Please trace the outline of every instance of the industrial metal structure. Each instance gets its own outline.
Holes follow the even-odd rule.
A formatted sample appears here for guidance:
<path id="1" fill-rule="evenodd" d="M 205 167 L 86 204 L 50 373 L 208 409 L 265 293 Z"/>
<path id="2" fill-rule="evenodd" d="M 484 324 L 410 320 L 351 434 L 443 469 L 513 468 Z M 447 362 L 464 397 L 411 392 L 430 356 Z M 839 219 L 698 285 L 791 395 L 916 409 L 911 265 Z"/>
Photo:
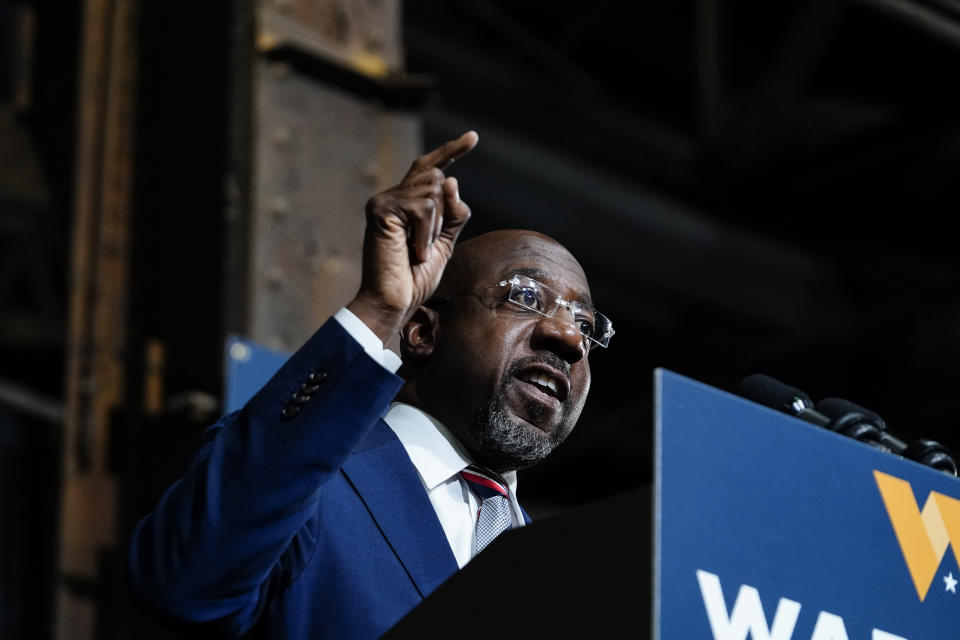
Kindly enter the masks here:
<path id="1" fill-rule="evenodd" d="M 0 0 L 0 631 L 0 637 L 85 639 L 172 637 L 131 607 L 123 586 L 123 547 L 130 530 L 182 468 L 207 425 L 220 414 L 226 338 L 234 333 L 279 351 L 291 351 L 353 294 L 359 281 L 364 201 L 397 181 L 420 150 L 474 128 L 481 134 L 478 148 L 452 169 L 474 214 L 465 236 L 500 227 L 531 227 L 559 238 L 582 260 L 599 306 L 618 328 L 611 349 L 594 354 L 594 388 L 578 429 L 552 459 L 521 475 L 521 496 L 533 517 L 543 517 L 634 486 L 649 478 L 651 369 L 661 365 L 725 389 L 755 370 L 769 373 L 822 396 L 845 396 L 876 411 L 905 436 L 929 437 L 960 450 L 952 397 L 960 369 L 960 269 L 947 225 L 960 204 L 952 182 L 960 169 L 959 111 L 960 7 L 954 0 L 820 0 L 642 3 L 599 2 L 578 7 L 486 0 L 220 0 L 187 9 L 135 0 L 76 0 L 55 6 L 33 0 Z M 594 479 L 587 491 L 558 491 L 556 479 L 573 470 Z"/>

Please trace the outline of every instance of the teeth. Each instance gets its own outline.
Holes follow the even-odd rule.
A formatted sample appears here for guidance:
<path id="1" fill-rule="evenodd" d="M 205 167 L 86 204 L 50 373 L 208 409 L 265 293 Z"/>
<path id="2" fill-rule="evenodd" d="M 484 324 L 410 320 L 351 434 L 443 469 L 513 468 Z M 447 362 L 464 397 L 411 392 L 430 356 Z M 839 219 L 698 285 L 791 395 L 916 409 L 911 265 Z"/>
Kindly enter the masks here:
<path id="1" fill-rule="evenodd" d="M 557 385 L 555 381 L 551 378 L 545 375 L 541 374 L 538 381 L 540 384 L 549 388 L 555 393 L 557 392 Z"/>
<path id="2" fill-rule="evenodd" d="M 529 381 L 548 388 L 554 393 L 558 393 L 558 385 L 555 379 L 543 373 L 538 374 L 531 374 L 526 376 L 528 381 Z"/>

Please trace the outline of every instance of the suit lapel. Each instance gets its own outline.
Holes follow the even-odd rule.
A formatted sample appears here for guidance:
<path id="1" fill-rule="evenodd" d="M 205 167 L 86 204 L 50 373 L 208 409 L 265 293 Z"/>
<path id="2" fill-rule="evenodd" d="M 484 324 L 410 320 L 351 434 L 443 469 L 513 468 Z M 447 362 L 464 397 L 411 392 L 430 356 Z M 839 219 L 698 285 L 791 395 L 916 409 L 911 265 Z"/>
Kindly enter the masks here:
<path id="1" fill-rule="evenodd" d="M 449 544 L 416 470 L 399 440 L 390 428 L 381 419 L 374 427 L 360 448 L 351 455 L 343 467 L 344 473 L 362 500 L 421 595 L 425 597 L 457 570 L 458 566 Z"/>

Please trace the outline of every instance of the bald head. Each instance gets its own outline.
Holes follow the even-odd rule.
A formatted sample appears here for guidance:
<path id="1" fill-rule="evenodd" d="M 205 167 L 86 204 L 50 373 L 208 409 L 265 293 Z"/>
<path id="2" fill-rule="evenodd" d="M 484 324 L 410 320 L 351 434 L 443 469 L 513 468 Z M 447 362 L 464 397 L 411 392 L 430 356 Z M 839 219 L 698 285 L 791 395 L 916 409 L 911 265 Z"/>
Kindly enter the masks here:
<path id="1" fill-rule="evenodd" d="M 441 279 L 435 295 L 439 297 L 449 297 L 487 285 L 493 284 L 500 278 L 504 265 L 514 265 L 548 273 L 554 268 L 569 268 L 577 272 L 586 285 L 586 277 L 580 264 L 566 248 L 551 237 L 535 231 L 518 229 L 508 229 L 488 232 L 458 243 Z"/>

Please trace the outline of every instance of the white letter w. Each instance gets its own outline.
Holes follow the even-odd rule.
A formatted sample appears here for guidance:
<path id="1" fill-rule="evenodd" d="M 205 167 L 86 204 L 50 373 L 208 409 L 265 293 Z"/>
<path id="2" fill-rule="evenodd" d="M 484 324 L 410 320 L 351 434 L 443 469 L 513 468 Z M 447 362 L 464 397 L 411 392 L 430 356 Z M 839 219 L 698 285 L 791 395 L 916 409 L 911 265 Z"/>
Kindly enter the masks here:
<path id="1" fill-rule="evenodd" d="M 800 603 L 784 598 L 780 599 L 773 620 L 772 627 L 768 628 L 766 619 L 757 589 L 748 585 L 741 586 L 731 613 L 727 616 L 727 610 L 718 575 L 697 569 L 697 577 L 712 631 L 714 640 L 746 640 L 750 633 L 752 640 L 790 640 L 801 608 Z"/>

